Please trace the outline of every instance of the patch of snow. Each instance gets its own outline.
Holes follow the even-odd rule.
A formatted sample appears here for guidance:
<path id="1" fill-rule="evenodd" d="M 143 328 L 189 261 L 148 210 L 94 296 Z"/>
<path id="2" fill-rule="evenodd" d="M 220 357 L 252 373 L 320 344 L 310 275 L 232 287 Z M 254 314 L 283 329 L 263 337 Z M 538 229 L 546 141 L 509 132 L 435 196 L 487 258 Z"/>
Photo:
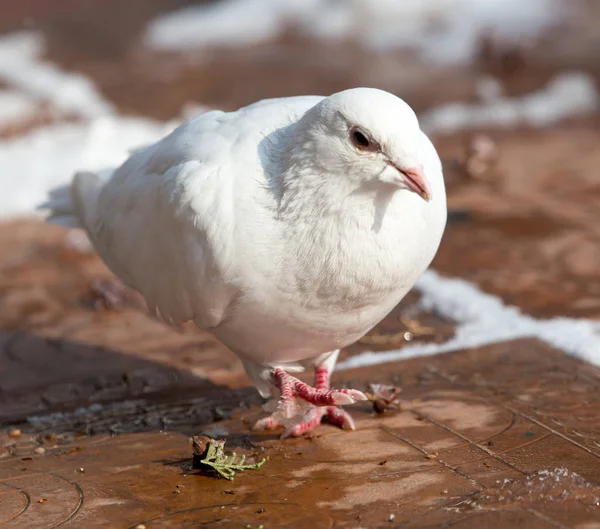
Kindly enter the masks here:
<path id="1" fill-rule="evenodd" d="M 492 76 L 482 76 L 476 81 L 475 88 L 477 95 L 482 102 L 488 102 L 500 99 L 504 94 L 504 86 L 500 80 Z"/>
<path id="2" fill-rule="evenodd" d="M 55 187 L 66 184 L 70 181 L 75 171 L 82 170 L 98 170 L 108 167 L 119 165 L 128 157 L 129 151 L 157 140 L 174 129 L 176 123 L 163 123 L 141 118 L 128 118 L 109 115 L 83 124 L 60 124 L 37 129 L 27 135 L 10 140 L 0 142 L 0 165 L 3 171 L 3 176 L 0 180 L 0 217 L 7 217 L 22 214 L 31 214 L 39 203 L 44 202 L 49 191 Z"/>
<path id="3" fill-rule="evenodd" d="M 236 46 L 266 41 L 277 37 L 284 29 L 287 20 L 291 18 L 302 17 L 318 9 L 323 0 L 227 0 L 223 1 L 188 7 L 165 14 L 152 21 L 146 31 L 146 40 L 152 47 L 165 50 L 179 50 L 211 45 L 218 46 Z"/>
<path id="4" fill-rule="evenodd" d="M 22 93 L 11 90 L 0 90 L 0 128 L 17 123 L 25 122 L 34 118 L 38 110 L 38 103 L 30 97 Z"/>
<path id="5" fill-rule="evenodd" d="M 511 98 L 502 96 L 498 88 L 491 85 L 481 88 L 482 94 L 487 100 L 476 104 L 456 102 L 447 104 L 429 111 L 420 117 L 422 128 L 429 133 L 450 133 L 468 129 L 492 127 L 513 127 L 519 125 L 538 127 L 548 126 L 566 118 L 580 116 L 596 112 L 600 106 L 600 95 L 592 77 L 584 73 L 570 72 L 557 75 L 541 90 L 518 97 Z"/>
<path id="6" fill-rule="evenodd" d="M 366 352 L 349 358 L 339 364 L 337 369 L 345 369 L 378 364 L 413 357 L 430 355 L 486 345 L 521 338 L 536 338 L 558 349 L 596 365 L 600 365 L 600 322 L 580 319 L 560 318 L 541 320 L 522 314 L 517 307 L 505 305 L 498 297 L 480 291 L 475 285 L 460 279 L 446 279 L 432 271 L 427 271 L 419 280 L 416 287 L 423 295 L 421 302 L 423 307 L 457 323 L 456 335 L 446 342 L 439 344 L 416 344 L 407 346 L 401 349 L 379 352 Z"/>
<path id="7" fill-rule="evenodd" d="M 444 61 L 466 60 L 472 57 L 479 37 L 485 32 L 491 32 L 497 37 L 505 40 L 520 41 L 557 21 L 566 9 L 566 3 L 558 0 L 406 0 L 225 0 L 224 1 L 189 7 L 160 16 L 151 23 L 146 32 L 146 42 L 152 47 L 164 50 L 188 49 L 204 46 L 235 46 L 267 41 L 275 38 L 291 27 L 306 35 L 322 39 L 343 39 L 354 40 L 368 49 L 389 50 L 409 48 L 419 50 L 429 57 Z"/>
<path id="8" fill-rule="evenodd" d="M 59 110 L 68 113 L 72 113 L 85 118 L 92 118 L 114 112 L 112 106 L 101 96 L 92 82 L 81 74 L 65 72 L 53 64 L 43 61 L 42 57 L 45 52 L 45 43 L 41 34 L 33 31 L 23 31 L 0 37 L 0 80 L 15 88 L 22 89 L 25 93 L 44 101 L 48 101 Z"/>

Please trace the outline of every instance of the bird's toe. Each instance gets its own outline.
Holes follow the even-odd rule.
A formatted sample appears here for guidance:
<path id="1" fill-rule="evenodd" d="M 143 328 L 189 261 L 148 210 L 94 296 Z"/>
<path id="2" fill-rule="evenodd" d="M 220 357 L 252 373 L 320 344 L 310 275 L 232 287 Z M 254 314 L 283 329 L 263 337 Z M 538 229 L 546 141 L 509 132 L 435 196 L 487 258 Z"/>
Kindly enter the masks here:
<path id="1" fill-rule="evenodd" d="M 342 409 L 334 406 L 327 407 L 324 415 L 329 423 L 333 425 L 337 426 L 343 429 L 351 430 L 355 430 L 356 428 L 354 421 L 349 413 Z"/>
<path id="2" fill-rule="evenodd" d="M 262 431 L 276 429 L 282 425 L 278 421 L 271 416 L 268 416 L 258 420 L 253 426 L 251 430 L 258 431 Z"/>
<path id="3" fill-rule="evenodd" d="M 340 390 L 335 390 L 331 391 L 331 404 L 335 406 L 339 406 L 343 405 L 352 404 L 358 401 L 368 400 L 367 399 L 366 395 L 360 391 L 356 390 L 348 389 L 342 389 Z"/>

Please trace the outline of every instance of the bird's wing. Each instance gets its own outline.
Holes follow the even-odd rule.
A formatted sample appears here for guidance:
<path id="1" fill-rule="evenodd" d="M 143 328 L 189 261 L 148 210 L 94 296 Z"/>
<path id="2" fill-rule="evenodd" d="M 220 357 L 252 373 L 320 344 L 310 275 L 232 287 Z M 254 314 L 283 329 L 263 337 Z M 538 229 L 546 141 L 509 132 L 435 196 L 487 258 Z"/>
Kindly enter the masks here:
<path id="1" fill-rule="evenodd" d="M 216 327 L 226 317 L 241 289 L 238 279 L 241 258 L 236 253 L 235 235 L 238 212 L 240 201 L 252 201 L 252 186 L 259 187 L 264 181 L 264 171 L 260 160 L 259 143 L 265 136 L 297 119 L 309 108 L 319 101 L 320 96 L 261 101 L 232 113 L 213 111 L 197 116 L 157 143 L 136 152 L 105 181 L 92 173 L 77 174 L 73 184 L 73 194 L 78 214 L 99 254 L 117 276 L 144 296 L 149 306 L 168 322 L 177 323 L 192 320 L 201 328 Z"/>

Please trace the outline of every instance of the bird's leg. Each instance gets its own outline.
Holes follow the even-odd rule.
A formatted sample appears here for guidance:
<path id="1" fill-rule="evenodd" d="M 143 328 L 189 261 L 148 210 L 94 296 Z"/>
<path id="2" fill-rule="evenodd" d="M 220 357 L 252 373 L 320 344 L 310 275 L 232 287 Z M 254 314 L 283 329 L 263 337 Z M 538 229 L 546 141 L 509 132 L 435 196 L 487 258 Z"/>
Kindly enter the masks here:
<path id="1" fill-rule="evenodd" d="M 339 349 L 322 363 L 316 366 L 315 373 L 315 389 L 322 391 L 330 390 L 331 375 L 339 354 Z M 350 414 L 341 408 L 334 406 L 327 406 L 323 411 L 320 420 L 324 417 L 332 424 L 344 429 L 354 430 L 355 426 L 354 422 Z"/>
<path id="2" fill-rule="evenodd" d="M 323 387 L 320 388 L 316 385 L 312 387 L 280 368 L 274 368 L 271 373 L 274 384 L 281 390 L 282 397 L 282 401 L 288 401 L 294 398 L 300 398 L 316 406 L 342 405 L 351 404 L 359 400 L 367 400 L 366 396 L 358 390 L 346 389 L 333 390 L 329 389 L 329 373 L 320 375 L 323 379 Z M 317 373 L 319 372 L 319 368 L 317 368 Z"/>
<path id="3" fill-rule="evenodd" d="M 348 389 L 330 390 L 330 379 L 339 351 L 337 351 L 328 356 L 326 360 L 316 366 L 315 375 L 315 387 L 310 386 L 280 368 L 273 368 L 271 375 L 273 382 L 281 391 L 281 397 L 277 410 L 273 415 L 260 420 L 255 424 L 254 429 L 260 430 L 276 428 L 281 425 L 287 426 L 284 436 L 299 436 L 310 431 L 320 424 L 324 416 L 334 425 L 347 429 L 354 429 L 354 422 L 348 413 L 336 406 L 353 403 L 359 400 L 366 400 L 366 396 L 360 391 Z M 302 406 L 298 402 L 299 398 L 306 403 Z M 307 404 L 311 403 L 312 407 L 306 408 Z"/>

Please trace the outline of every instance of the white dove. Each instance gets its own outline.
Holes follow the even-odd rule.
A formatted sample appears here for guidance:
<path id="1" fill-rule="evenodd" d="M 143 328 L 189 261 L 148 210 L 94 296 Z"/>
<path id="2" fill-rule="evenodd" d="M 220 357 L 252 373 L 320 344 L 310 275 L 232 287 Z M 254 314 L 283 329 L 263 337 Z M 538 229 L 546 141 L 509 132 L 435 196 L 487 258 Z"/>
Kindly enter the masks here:
<path id="1" fill-rule="evenodd" d="M 159 141 L 135 152 L 117 170 L 100 173 L 77 172 L 70 186 L 54 191 L 49 221 L 84 228 L 100 257 L 125 284 L 143 294 L 150 309 L 172 324 L 190 321 L 215 335 L 242 359 L 246 372 L 263 396 L 269 396 L 274 386 L 281 394 L 275 414 L 258 422 L 254 428 L 286 427 L 285 435 L 298 436 L 316 427 L 324 417 L 339 427 L 355 429 L 350 415 L 337 406 L 367 398 L 360 391 L 349 389 L 330 390 L 330 377 L 340 349 L 360 339 L 397 305 L 432 261 L 440 242 L 446 223 L 446 202 L 441 163 L 433 145 L 419 127 L 415 113 L 402 99 L 382 90 L 356 87 L 327 97 L 307 96 L 263 100 L 232 112 L 212 111 L 196 116 Z M 313 364 L 317 372 L 314 388 L 290 374 Z"/>

